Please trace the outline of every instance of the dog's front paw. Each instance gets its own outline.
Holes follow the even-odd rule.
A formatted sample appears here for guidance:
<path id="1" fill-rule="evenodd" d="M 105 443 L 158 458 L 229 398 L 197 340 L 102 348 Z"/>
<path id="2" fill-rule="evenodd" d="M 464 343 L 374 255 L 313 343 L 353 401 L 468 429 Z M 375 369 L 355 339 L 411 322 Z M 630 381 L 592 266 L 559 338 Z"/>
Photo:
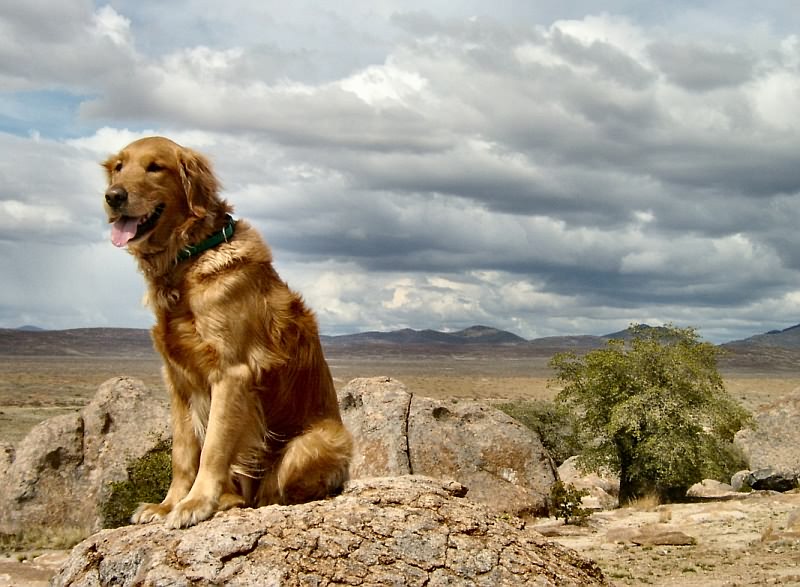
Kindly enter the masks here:
<path id="1" fill-rule="evenodd" d="M 141 503 L 131 517 L 131 522 L 135 524 L 144 524 L 163 519 L 169 514 L 172 509 L 171 505 L 147 503 Z"/>
<path id="2" fill-rule="evenodd" d="M 224 493 L 218 499 L 204 498 L 187 498 L 181 501 L 166 518 L 166 525 L 171 528 L 183 528 L 192 526 L 213 516 L 217 511 L 221 511 L 236 507 L 244 507 L 245 501 L 240 495 L 233 493 Z"/>
<path id="3" fill-rule="evenodd" d="M 178 503 L 172 511 L 166 518 L 166 526 L 170 528 L 185 528 L 194 525 L 211 517 L 218 509 L 218 505 L 216 500 L 201 498 L 187 498 Z"/>

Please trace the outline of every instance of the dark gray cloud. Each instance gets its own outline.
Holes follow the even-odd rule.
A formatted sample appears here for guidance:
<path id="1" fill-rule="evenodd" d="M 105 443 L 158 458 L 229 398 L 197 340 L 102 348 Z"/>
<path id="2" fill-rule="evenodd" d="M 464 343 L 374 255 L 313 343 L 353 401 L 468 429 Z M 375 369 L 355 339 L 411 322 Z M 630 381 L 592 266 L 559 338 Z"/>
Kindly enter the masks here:
<path id="1" fill-rule="evenodd" d="M 755 58 L 739 50 L 723 47 L 693 43 L 677 43 L 666 41 L 652 44 L 649 49 L 651 55 L 657 65 L 669 81 L 689 91 L 708 91 L 722 88 L 739 86 L 749 81 L 754 74 Z"/>

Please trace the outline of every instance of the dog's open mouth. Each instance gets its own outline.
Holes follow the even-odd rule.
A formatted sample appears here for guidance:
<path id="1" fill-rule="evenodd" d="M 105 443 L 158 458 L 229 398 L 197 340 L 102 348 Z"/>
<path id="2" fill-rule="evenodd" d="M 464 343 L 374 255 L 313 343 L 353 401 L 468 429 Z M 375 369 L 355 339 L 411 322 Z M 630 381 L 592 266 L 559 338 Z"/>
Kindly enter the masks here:
<path id="1" fill-rule="evenodd" d="M 162 202 L 149 214 L 137 217 L 123 216 L 114 222 L 112 226 L 111 239 L 113 244 L 118 247 L 124 247 L 130 242 L 140 238 L 154 229 L 165 207 Z"/>

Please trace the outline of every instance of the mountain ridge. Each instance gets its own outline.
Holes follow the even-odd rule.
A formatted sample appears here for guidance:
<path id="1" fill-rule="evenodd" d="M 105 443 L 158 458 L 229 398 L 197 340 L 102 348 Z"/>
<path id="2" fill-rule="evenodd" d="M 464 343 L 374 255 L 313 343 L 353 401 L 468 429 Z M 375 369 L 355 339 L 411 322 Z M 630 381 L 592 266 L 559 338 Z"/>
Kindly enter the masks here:
<path id="1" fill-rule="evenodd" d="M 529 342 L 525 339 L 510 332 L 482 325 L 476 325 L 458 331 L 450 332 L 444 332 L 430 329 L 416 330 L 408 328 L 392 331 L 374 331 L 336 336 L 322 335 L 322 341 L 331 344 L 362 344 L 366 343 L 381 344 L 449 344 L 458 345 L 481 344 L 499 344 L 504 345 L 523 344 Z"/>
<path id="2" fill-rule="evenodd" d="M 571 350 L 580 352 L 602 347 L 612 338 L 625 339 L 630 338 L 630 328 L 605 335 L 571 335 L 542 337 L 528 340 L 511 332 L 484 325 L 475 325 L 458 331 L 446 332 L 430 329 L 418 330 L 407 328 L 391 331 L 373 331 L 341 335 L 321 335 L 322 342 L 329 349 L 354 349 L 358 347 L 398 348 L 404 347 L 422 349 L 428 347 L 432 350 L 494 348 L 516 349 L 544 354 Z M 0 356 L 131 356 L 138 357 L 154 355 L 149 330 L 133 328 L 112 328 L 108 327 L 47 330 L 28 326 L 16 329 L 0 329 Z M 717 345 L 724 349 L 738 353 L 755 350 L 763 354 L 772 349 L 800 350 L 800 324 L 780 330 L 776 330 Z"/>
<path id="3" fill-rule="evenodd" d="M 735 348 L 743 346 L 774 347 L 800 349 L 800 324 L 780 330 L 772 330 L 762 334 L 757 334 L 747 338 L 724 343 L 723 347 Z"/>

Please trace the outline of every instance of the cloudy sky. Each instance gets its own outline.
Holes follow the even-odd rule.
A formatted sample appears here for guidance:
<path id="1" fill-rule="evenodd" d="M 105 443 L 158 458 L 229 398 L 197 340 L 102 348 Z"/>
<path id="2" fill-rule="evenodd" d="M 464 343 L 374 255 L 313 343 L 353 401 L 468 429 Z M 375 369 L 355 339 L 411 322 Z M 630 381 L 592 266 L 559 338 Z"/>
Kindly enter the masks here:
<path id="1" fill-rule="evenodd" d="M 145 287 L 130 255 L 111 246 L 101 204 L 105 183 L 97 162 L 139 136 L 163 134 L 209 155 L 238 216 L 250 218 L 272 246 L 280 273 L 317 311 L 323 333 L 334 334 L 399 327 L 450 329 L 486 323 L 530 338 L 562 334 L 605 334 L 639 321 L 695 326 L 708 340 L 725 341 L 800 323 L 800 35 L 800 13 L 794 0 L 665 1 L 473 0 L 344 0 L 335 2 L 253 0 L 173 1 L 3 0 L 0 13 L 0 327 L 150 326 L 152 318 L 140 302 Z"/>

